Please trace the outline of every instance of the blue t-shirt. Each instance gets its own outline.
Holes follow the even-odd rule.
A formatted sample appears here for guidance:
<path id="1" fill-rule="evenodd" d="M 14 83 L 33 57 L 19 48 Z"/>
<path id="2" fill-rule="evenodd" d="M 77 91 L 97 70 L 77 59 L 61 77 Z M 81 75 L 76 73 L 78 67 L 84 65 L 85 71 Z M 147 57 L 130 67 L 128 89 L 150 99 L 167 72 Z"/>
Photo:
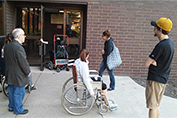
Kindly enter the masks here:
<path id="1" fill-rule="evenodd" d="M 149 67 L 148 76 L 148 78 L 146 79 L 156 81 L 162 83 L 162 84 L 166 84 L 168 80 L 170 72 L 171 66 L 172 61 L 174 53 L 174 42 L 169 38 L 167 39 L 165 39 L 159 42 L 155 47 L 152 52 L 149 56 L 149 57 L 153 59 L 157 62 L 157 66 L 152 65 L 152 63 Z"/>

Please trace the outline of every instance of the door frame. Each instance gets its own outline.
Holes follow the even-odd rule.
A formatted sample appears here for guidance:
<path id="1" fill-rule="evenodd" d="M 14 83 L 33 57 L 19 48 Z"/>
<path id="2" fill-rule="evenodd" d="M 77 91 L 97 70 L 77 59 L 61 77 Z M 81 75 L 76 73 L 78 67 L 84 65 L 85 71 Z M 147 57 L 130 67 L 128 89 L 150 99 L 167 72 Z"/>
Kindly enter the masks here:
<path id="1" fill-rule="evenodd" d="M 59 5 L 59 6 L 55 4 L 56 2 L 52 2 L 52 1 L 49 3 L 44 2 L 40 3 L 36 3 L 32 2 L 30 4 L 24 3 L 20 3 L 15 0 L 14 1 L 15 8 L 16 7 L 38 7 L 40 8 L 41 6 L 41 36 L 38 36 L 43 39 L 44 37 L 45 39 L 44 34 L 44 27 L 45 29 L 44 25 L 45 21 L 44 16 L 45 18 L 44 9 L 47 8 L 59 8 L 64 9 L 65 13 L 64 11 L 64 22 L 63 33 L 65 36 L 66 32 L 66 20 L 65 22 L 66 17 L 66 13 L 67 9 L 69 11 L 79 11 L 81 14 L 81 19 L 80 32 L 79 49 L 81 50 L 83 46 L 83 37 L 85 37 L 85 35 L 83 33 L 84 28 L 83 19 L 84 19 L 83 16 L 84 12 L 83 14 L 85 7 L 86 4 L 87 6 L 87 3 L 82 3 L 72 4 L 68 2 L 64 2 L 67 3 L 62 6 L 63 5 Z M 40 64 L 40 69 L 41 71 L 44 70 L 44 45 L 45 44 L 41 43 L 41 48 L 40 46 L 41 51 Z M 6 25 L 5 24 L 4 29 L 6 29 Z M 5 7 L 5 3 L 6 3 L 5 1 L 4 5 Z M 58 4 L 60 4 L 60 3 L 56 3 Z M 83 4 L 84 6 L 84 7 L 82 6 Z M 69 3 L 69 8 L 68 6 Z M 5 19 L 4 22 L 6 21 Z M 5 16 L 4 18 L 6 18 Z"/>
<path id="2" fill-rule="evenodd" d="M 44 7 L 45 6 L 41 5 L 41 39 L 43 39 L 43 29 L 44 15 Z M 44 45 L 41 41 L 41 63 L 40 70 L 43 71 L 44 69 L 44 50 L 43 45 Z"/>

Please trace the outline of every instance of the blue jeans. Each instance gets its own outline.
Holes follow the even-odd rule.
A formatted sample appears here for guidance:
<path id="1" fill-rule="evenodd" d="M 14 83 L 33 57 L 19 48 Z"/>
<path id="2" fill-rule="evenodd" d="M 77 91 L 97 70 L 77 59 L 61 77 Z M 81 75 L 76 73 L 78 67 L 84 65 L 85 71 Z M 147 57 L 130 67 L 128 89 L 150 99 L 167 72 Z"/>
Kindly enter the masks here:
<path id="1" fill-rule="evenodd" d="M 115 79 L 113 71 L 113 69 L 111 70 L 109 70 L 107 66 L 107 62 L 104 60 L 103 60 L 100 66 L 99 72 L 99 76 L 101 76 L 102 77 L 104 70 L 107 69 L 110 79 L 110 87 L 113 91 L 115 88 Z"/>
<path id="2" fill-rule="evenodd" d="M 18 114 L 22 112 L 24 110 L 23 107 L 23 102 L 22 104 L 23 100 L 23 99 L 25 95 L 25 86 L 21 87 L 12 85 L 8 85 L 8 89 L 9 99 L 9 105 L 8 106 L 10 110 L 14 110 L 14 114 Z"/>

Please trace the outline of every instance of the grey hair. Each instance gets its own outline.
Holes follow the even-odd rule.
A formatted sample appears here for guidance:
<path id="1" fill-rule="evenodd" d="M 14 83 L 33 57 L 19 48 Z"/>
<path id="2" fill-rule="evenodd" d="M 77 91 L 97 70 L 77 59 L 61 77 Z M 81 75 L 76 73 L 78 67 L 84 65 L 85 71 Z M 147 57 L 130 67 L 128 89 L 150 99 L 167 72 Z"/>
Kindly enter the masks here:
<path id="1" fill-rule="evenodd" d="M 19 37 L 24 31 L 20 28 L 15 28 L 12 32 L 12 34 L 15 40 L 15 37 L 16 39 L 18 35 Z"/>

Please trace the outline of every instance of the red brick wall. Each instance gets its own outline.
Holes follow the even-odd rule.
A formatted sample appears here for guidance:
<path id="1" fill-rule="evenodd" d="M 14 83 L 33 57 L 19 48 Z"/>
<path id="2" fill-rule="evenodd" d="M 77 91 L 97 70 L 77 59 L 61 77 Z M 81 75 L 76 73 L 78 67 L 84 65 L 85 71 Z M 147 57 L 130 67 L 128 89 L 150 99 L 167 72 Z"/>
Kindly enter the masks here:
<path id="1" fill-rule="evenodd" d="M 173 28 L 169 35 L 174 42 L 176 48 L 177 46 L 177 14 L 177 2 L 127 2 L 129 1 L 123 2 L 113 2 L 115 1 L 109 2 L 108 0 L 104 2 L 88 2 L 87 29 L 86 47 L 90 52 L 90 58 L 89 56 L 90 64 L 90 69 L 94 69 L 99 70 L 100 64 L 102 60 L 101 53 L 102 47 L 103 49 L 104 42 L 101 37 L 104 30 L 109 29 L 116 45 L 119 49 L 122 59 L 123 63 L 118 67 L 114 71 L 114 75 L 129 76 L 133 78 L 146 78 L 148 70 L 145 66 L 144 68 L 144 63 L 150 53 L 154 47 L 158 42 L 157 37 L 154 37 L 153 27 L 149 24 L 151 20 L 157 20 L 161 17 L 166 17 L 170 18 L 173 22 Z M 175 51 L 170 77 L 170 78 L 175 79 L 177 78 L 177 51 Z"/>

